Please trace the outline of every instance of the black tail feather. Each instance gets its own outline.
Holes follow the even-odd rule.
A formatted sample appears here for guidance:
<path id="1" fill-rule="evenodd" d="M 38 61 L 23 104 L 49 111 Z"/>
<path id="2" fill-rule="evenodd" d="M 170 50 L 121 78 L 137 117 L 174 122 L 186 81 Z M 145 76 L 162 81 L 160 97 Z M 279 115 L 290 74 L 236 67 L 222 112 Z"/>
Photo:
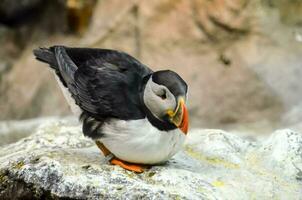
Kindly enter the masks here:
<path id="1" fill-rule="evenodd" d="M 56 59 L 55 54 L 53 49 L 55 48 L 51 47 L 49 48 L 42 48 L 34 49 L 33 52 L 34 56 L 35 54 L 36 59 L 42 62 L 49 64 L 50 67 L 55 70 L 56 75 L 57 75 L 64 86 L 67 87 L 67 85 L 65 81 L 60 72 L 58 64 Z"/>
<path id="2" fill-rule="evenodd" d="M 42 62 L 47 63 L 51 66 L 49 67 L 51 67 L 56 70 L 58 69 L 58 65 L 56 60 L 54 52 L 50 49 L 46 48 L 38 48 L 33 50 L 33 54 L 35 55 L 36 59 Z"/>

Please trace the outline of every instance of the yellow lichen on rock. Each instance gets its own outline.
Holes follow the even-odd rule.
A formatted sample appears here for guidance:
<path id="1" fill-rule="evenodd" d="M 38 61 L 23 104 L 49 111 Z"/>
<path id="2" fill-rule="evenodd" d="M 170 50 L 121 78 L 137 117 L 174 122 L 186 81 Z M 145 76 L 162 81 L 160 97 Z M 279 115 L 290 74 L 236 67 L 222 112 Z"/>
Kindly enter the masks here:
<path id="1" fill-rule="evenodd" d="M 221 187 L 225 185 L 224 182 L 216 180 L 217 181 L 212 182 L 212 185 L 216 187 Z"/>
<path id="2" fill-rule="evenodd" d="M 199 152 L 195 152 L 193 149 L 188 146 L 186 146 L 185 149 L 188 154 L 192 157 L 196 159 L 201 161 L 205 161 L 210 164 L 213 165 L 220 165 L 226 168 L 233 169 L 239 169 L 240 167 L 240 165 L 235 163 L 230 162 L 217 157 L 208 157 L 203 155 Z"/>

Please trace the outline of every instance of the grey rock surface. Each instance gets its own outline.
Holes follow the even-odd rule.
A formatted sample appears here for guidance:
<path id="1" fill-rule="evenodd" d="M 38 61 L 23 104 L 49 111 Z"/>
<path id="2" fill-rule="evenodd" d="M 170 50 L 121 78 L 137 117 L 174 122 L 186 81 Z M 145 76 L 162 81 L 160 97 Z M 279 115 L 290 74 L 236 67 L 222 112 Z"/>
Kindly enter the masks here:
<path id="1" fill-rule="evenodd" d="M 166 163 L 160 166 L 154 166 L 141 174 L 130 172 L 115 166 L 109 165 L 93 142 L 82 135 L 80 126 L 66 124 L 60 121 L 48 121 L 39 126 L 33 134 L 16 142 L 0 148 L 0 199 L 18 198 L 23 199 L 54 199 L 66 197 L 80 199 L 233 199 L 289 199 L 294 200 L 302 199 L 302 134 L 288 130 L 280 130 L 273 133 L 269 138 L 256 140 L 249 140 L 221 130 L 192 130 L 189 134 L 184 150 L 180 152 Z"/>
<path id="2" fill-rule="evenodd" d="M 38 127 L 46 121 L 49 123 L 52 122 L 60 121 L 66 125 L 73 125 L 78 124 L 78 122 L 77 118 L 72 116 L 67 116 L 69 117 L 43 117 L 30 119 L 22 120 L 14 120 L 0 121 L 0 146 L 16 142 L 17 141 L 22 138 L 26 137 L 34 133 Z"/>

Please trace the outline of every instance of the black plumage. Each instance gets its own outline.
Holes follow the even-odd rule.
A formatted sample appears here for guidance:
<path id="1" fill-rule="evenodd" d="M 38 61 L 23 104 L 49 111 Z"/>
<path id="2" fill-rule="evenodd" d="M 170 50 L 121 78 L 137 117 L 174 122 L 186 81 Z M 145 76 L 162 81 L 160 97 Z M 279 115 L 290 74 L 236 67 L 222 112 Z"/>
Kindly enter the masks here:
<path id="1" fill-rule="evenodd" d="M 187 92 L 187 85 L 183 79 L 176 73 L 172 71 L 168 70 L 161 70 L 163 71 L 158 71 L 153 73 L 152 76 L 152 80 L 156 83 L 160 85 L 165 85 L 171 92 L 175 97 L 180 96 L 185 96 Z"/>
<path id="2" fill-rule="evenodd" d="M 83 123 L 83 131 L 85 135 L 94 138 L 102 137 L 101 126 L 107 120 L 113 118 L 124 120 L 128 120 L 141 119 L 147 117 L 150 122 L 160 130 L 171 130 L 176 128 L 174 124 L 156 119 L 146 107 L 142 99 L 143 90 L 148 79 L 153 73 L 153 71 L 128 54 L 118 51 L 103 49 L 81 48 L 70 48 L 62 46 L 55 46 L 48 48 L 42 48 L 34 50 L 34 54 L 38 60 L 48 63 L 55 71 L 63 84 L 69 91 L 77 104 L 83 112 L 81 116 Z M 187 86 L 182 91 L 175 89 L 175 83 L 181 80 L 180 84 L 185 84 L 183 80 L 174 72 L 170 71 L 166 71 L 167 77 L 161 77 L 163 76 L 155 71 L 153 80 L 159 84 L 166 80 L 167 86 L 174 95 L 186 94 Z"/>

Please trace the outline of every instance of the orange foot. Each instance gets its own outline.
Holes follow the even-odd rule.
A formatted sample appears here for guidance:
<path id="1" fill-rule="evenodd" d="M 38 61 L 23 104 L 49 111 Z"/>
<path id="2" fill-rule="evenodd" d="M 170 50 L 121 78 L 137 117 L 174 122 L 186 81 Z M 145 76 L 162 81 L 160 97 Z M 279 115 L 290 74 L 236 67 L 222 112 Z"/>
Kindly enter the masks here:
<path id="1" fill-rule="evenodd" d="M 130 163 L 119 159 L 117 158 L 113 158 L 110 162 L 111 164 L 120 166 L 121 167 L 127 170 L 132 171 L 139 173 L 142 173 L 143 172 L 145 167 L 143 165 L 135 164 Z"/>
<path id="2" fill-rule="evenodd" d="M 139 173 L 142 173 L 144 170 L 145 166 L 137 164 L 133 164 L 119 159 L 115 157 L 113 157 L 110 161 L 111 164 L 120 166 L 121 167 L 127 170 L 132 171 Z M 104 144 L 98 141 L 96 141 L 96 143 L 100 150 L 103 152 L 104 156 L 108 156 L 112 155 L 110 151 L 104 146 Z"/>

